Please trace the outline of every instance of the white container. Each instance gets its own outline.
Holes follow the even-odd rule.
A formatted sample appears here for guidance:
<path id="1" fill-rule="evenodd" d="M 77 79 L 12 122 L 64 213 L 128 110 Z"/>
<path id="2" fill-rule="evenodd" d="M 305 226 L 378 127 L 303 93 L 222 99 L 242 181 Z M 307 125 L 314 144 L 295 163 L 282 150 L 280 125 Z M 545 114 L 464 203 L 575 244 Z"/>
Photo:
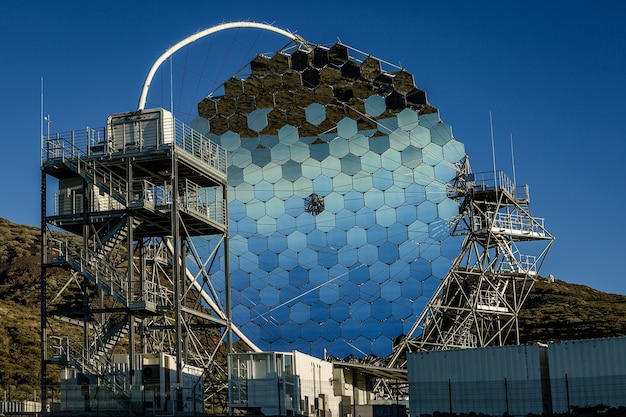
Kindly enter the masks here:
<path id="1" fill-rule="evenodd" d="M 137 112 L 126 112 L 113 114 L 108 117 L 107 122 L 107 128 L 108 142 L 112 152 L 128 152 L 132 151 L 154 149 L 163 144 L 172 144 L 175 140 L 175 131 L 173 115 L 168 111 L 162 108 L 150 109 Z"/>

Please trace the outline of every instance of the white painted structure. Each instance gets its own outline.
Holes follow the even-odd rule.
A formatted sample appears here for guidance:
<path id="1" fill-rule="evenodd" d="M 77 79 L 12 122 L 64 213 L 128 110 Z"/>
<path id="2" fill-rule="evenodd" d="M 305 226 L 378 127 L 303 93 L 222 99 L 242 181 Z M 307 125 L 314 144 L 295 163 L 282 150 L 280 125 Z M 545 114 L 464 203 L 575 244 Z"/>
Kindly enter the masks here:
<path id="1" fill-rule="evenodd" d="M 110 115 L 107 120 L 107 132 L 108 146 L 112 146 L 112 151 L 123 151 L 131 148 L 139 150 L 157 148 L 162 144 L 172 145 L 175 141 L 175 123 L 172 113 L 162 108 L 157 108 L 136 112 L 123 112 Z"/>
<path id="2" fill-rule="evenodd" d="M 228 359 L 229 375 L 229 405 L 231 416 L 241 412 L 262 415 L 294 415 L 324 417 L 346 417 L 350 416 L 373 417 L 405 417 L 407 404 L 399 399 L 389 400 L 377 400 L 372 390 L 374 386 L 373 377 L 378 372 L 399 377 L 406 376 L 402 372 L 395 374 L 388 369 L 370 367 L 363 365 L 331 362 L 295 351 L 291 352 L 255 352 L 230 354 Z"/>
<path id="3" fill-rule="evenodd" d="M 266 415 L 281 415 L 298 414 L 308 416 L 338 415 L 340 399 L 333 395 L 333 364 L 296 351 L 282 353 L 274 352 L 254 352 L 229 355 L 229 400 L 231 412 L 235 409 L 244 409 L 258 411 Z"/>
<path id="4" fill-rule="evenodd" d="M 19 415 L 23 413 L 27 415 L 36 415 L 41 412 L 42 408 L 40 402 L 32 401 L 0 401 L 0 415 Z"/>
<path id="5" fill-rule="evenodd" d="M 254 22 L 239 21 L 235 22 L 226 23 L 214 26 L 196 33 L 182 40 L 165 51 L 155 62 L 151 68 L 147 76 L 143 86 L 138 106 L 138 110 L 143 110 L 145 106 L 150 85 L 158 69 L 169 57 L 182 48 L 198 40 L 215 33 L 230 29 L 245 28 L 260 29 L 276 33 L 304 45 L 305 41 L 299 36 L 282 29 L 266 24 Z"/>

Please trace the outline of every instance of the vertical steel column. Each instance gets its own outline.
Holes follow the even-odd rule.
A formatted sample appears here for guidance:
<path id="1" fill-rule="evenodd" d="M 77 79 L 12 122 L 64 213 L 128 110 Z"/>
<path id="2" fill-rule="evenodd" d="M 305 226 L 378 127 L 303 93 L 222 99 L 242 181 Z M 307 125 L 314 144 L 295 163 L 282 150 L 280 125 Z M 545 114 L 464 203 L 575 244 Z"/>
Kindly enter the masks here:
<path id="1" fill-rule="evenodd" d="M 226 302 L 227 333 L 227 354 L 232 352 L 233 339 L 232 334 L 232 311 L 231 288 L 230 265 L 229 235 L 228 224 L 228 208 L 227 185 L 226 183 L 222 188 L 223 194 L 222 198 L 223 212 L 224 217 L 223 221 L 226 226 L 224 245 L 224 267 Z"/>
<path id="2" fill-rule="evenodd" d="M 353 367 L 352 372 L 352 392 L 353 412 L 352 416 L 357 416 L 356 412 L 357 402 L 358 387 L 357 386 L 357 378 L 355 369 Z"/>
<path id="3" fill-rule="evenodd" d="M 133 181 L 133 175 L 132 158 L 127 156 L 126 163 L 126 211 L 127 221 L 126 225 L 127 231 L 126 237 L 127 241 L 127 284 L 126 307 L 129 307 L 134 300 L 134 285 L 133 280 L 134 276 L 133 259 L 133 249 L 134 236 L 133 232 L 134 222 L 134 212 L 128 207 L 133 198 L 133 191 L 132 187 Z M 135 357 L 136 353 L 135 340 L 135 326 L 133 313 L 131 308 L 128 314 L 129 338 L 129 351 L 130 381 L 132 385 L 134 383 Z"/>
<path id="4" fill-rule="evenodd" d="M 181 252 L 180 248 L 181 242 L 180 236 L 179 213 L 179 190 L 178 165 L 177 152 L 173 148 L 172 155 L 172 170 L 171 174 L 172 188 L 171 229 L 174 257 L 173 268 L 174 300 L 175 327 L 176 349 L 176 406 L 174 413 L 182 407 L 182 393 L 181 389 L 183 381 L 182 349 L 181 330 L 182 328 L 181 315 Z"/>
<path id="5" fill-rule="evenodd" d="M 83 300 L 83 331 L 84 361 L 89 362 L 91 358 L 90 345 L 90 329 L 89 324 L 91 319 L 90 314 L 91 307 L 89 282 L 87 276 L 83 273 L 81 284 Z M 89 185 L 86 179 L 82 179 L 82 186 L 82 227 L 82 258 L 88 259 L 89 247 L 89 236 L 90 204 L 88 196 Z M 72 152 L 74 152 L 74 136 L 72 131 Z"/>
<path id="6" fill-rule="evenodd" d="M 143 300 L 145 302 L 149 301 L 146 282 L 147 277 L 146 270 L 147 268 L 145 252 L 146 248 L 144 238 L 138 240 L 139 249 L 138 247 L 140 269 L 139 286 L 140 286 L 139 290 Z M 146 353 L 146 345 L 145 322 L 145 318 L 143 318 L 138 322 L 140 339 L 139 342 L 139 350 L 141 354 Z M 134 329 L 134 320 L 132 320 L 132 326 Z M 131 356 L 131 361 L 135 360 Z M 131 378 L 131 382 L 133 382 L 132 377 Z M 135 356 L 136 352 L 134 352 Z"/>
<path id="7" fill-rule="evenodd" d="M 515 313 L 514 321 L 515 330 L 516 344 L 520 346 L 520 334 L 519 317 L 519 313 L 525 300 L 518 300 L 517 287 L 516 282 L 513 278 L 512 283 L 512 293 L 514 305 Z M 526 273 L 526 277 L 528 277 L 528 273 Z"/>
<path id="8" fill-rule="evenodd" d="M 189 238 L 186 234 L 181 240 L 181 262 L 180 275 L 182 278 L 186 277 L 187 266 L 186 262 L 188 254 L 186 240 Z M 187 326 L 185 326 L 183 333 L 179 334 L 177 338 L 182 339 L 182 348 L 181 350 L 182 354 L 181 359 L 184 363 L 188 363 L 188 339 L 189 335 Z M 186 306 L 186 290 L 184 290 L 185 286 L 181 284 L 183 289 L 181 296 L 181 305 Z M 183 311 L 181 313 L 181 318 L 182 322 L 187 323 L 187 313 Z"/>
<path id="9" fill-rule="evenodd" d="M 40 235 L 40 322 L 41 374 L 40 384 L 41 386 L 41 400 L 42 410 L 45 410 L 47 399 L 47 338 L 47 308 L 46 269 L 47 238 L 46 233 L 46 196 L 47 192 L 46 175 L 42 160 L 41 175 L 41 192 Z"/>

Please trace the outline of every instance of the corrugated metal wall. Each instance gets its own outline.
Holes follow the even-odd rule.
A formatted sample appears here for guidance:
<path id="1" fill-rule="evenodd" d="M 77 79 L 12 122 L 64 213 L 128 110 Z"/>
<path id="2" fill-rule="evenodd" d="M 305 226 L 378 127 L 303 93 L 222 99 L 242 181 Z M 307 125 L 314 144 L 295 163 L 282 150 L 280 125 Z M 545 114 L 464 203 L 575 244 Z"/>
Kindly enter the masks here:
<path id="1" fill-rule="evenodd" d="M 541 414 L 544 410 L 544 399 L 542 395 L 540 360 L 540 351 L 546 348 L 536 345 L 530 346 L 507 346 L 499 348 L 488 348 L 444 351 L 422 352 L 409 355 L 408 368 L 411 416 L 436 412 L 466 413 L 473 412 L 494 415 L 501 415 L 506 412 L 512 415 Z"/>
<path id="2" fill-rule="evenodd" d="M 461 350 L 422 352 L 408 355 L 408 371 L 411 415 L 430 414 L 436 411 L 458 413 L 472 412 L 498 415 L 507 412 L 512 415 L 520 415 L 548 413 L 564 413 L 587 407 L 626 407 L 626 337 L 551 343 L 546 348 L 538 345 L 526 346 L 511 346 Z"/>
<path id="3" fill-rule="evenodd" d="M 573 407 L 584 407 L 601 405 L 614 407 L 626 405 L 626 337 L 617 338 L 581 340 L 550 344 L 548 352 L 553 406 L 554 413 L 566 412 Z"/>

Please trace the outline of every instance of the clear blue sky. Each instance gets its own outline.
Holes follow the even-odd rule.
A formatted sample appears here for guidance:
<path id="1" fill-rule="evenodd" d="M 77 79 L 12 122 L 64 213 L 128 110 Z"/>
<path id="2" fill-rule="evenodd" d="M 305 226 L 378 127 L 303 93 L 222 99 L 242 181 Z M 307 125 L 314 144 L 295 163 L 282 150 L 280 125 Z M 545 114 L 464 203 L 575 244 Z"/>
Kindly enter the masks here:
<path id="1" fill-rule="evenodd" d="M 401 66 L 414 74 L 417 85 L 428 93 L 429 101 L 440 110 L 441 118 L 452 126 L 455 137 L 465 143 L 474 171 L 492 170 L 489 116 L 492 112 L 498 167 L 511 173 L 510 134 L 514 142 L 517 180 L 530 185 L 533 215 L 545 218 L 547 228 L 557 237 L 542 272 L 570 282 L 584 284 L 606 292 L 626 294 L 626 276 L 622 262 L 625 250 L 626 222 L 620 219 L 621 208 L 626 207 L 626 194 L 622 191 L 626 145 L 622 125 L 626 120 L 626 2 L 538 1 L 514 2 L 490 1 L 258 1 L 47 1 L 17 0 L 0 2 L 1 63 L 0 68 L 0 136 L 3 149 L 0 153 L 0 216 L 21 224 L 39 225 L 40 79 L 45 78 L 45 113 L 51 115 L 53 132 L 104 125 L 108 114 L 136 109 L 142 83 L 151 65 L 166 48 L 193 33 L 220 23 L 238 20 L 266 22 L 297 33 L 313 43 L 330 43 L 336 40 Z"/>

